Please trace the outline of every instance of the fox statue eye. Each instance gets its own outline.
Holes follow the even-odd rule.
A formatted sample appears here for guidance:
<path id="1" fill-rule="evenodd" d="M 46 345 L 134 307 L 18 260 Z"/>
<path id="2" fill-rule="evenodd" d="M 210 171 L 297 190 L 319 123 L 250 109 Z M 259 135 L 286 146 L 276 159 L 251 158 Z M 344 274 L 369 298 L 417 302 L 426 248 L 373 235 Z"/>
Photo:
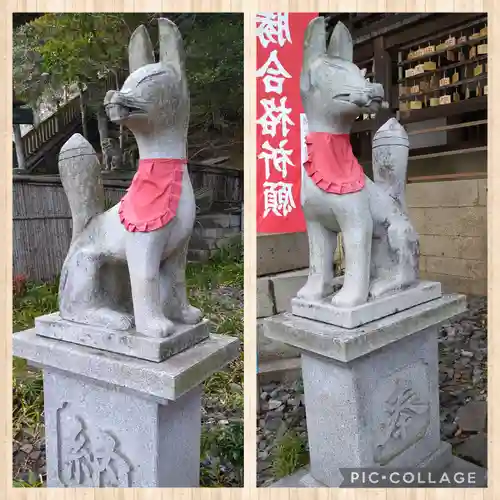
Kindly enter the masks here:
<path id="1" fill-rule="evenodd" d="M 154 80 L 156 77 L 164 75 L 167 72 L 163 71 L 159 71 L 148 75 L 144 77 L 140 80 L 137 82 L 136 86 L 138 86 L 144 82 L 150 80 Z"/>

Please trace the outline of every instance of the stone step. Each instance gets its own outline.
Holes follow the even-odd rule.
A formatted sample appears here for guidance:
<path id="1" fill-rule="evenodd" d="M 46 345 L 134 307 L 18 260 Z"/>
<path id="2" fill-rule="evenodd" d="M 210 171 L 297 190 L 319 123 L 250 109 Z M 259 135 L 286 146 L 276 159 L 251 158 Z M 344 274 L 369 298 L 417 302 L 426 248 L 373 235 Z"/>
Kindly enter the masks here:
<path id="1" fill-rule="evenodd" d="M 301 361 L 300 357 L 296 357 L 292 358 L 271 360 L 259 363 L 258 372 L 258 384 L 264 385 L 269 383 L 273 383 L 279 382 L 283 384 L 289 384 L 301 379 Z"/>
<path id="2" fill-rule="evenodd" d="M 193 235 L 196 235 L 204 237 L 217 239 L 218 238 L 222 238 L 239 233 L 239 227 L 204 227 L 195 223 L 193 230 Z"/>
<path id="3" fill-rule="evenodd" d="M 273 274 L 305 268 L 309 266 L 309 250 L 307 233 L 303 232 L 301 233 L 267 234 L 261 234 L 257 235 L 257 276 L 265 276 Z"/>
<path id="4" fill-rule="evenodd" d="M 308 269 L 299 269 L 301 270 L 281 273 L 263 277 L 257 279 L 257 318 L 265 317 L 291 310 L 291 301 L 300 289 L 307 281 Z"/>
<path id="5" fill-rule="evenodd" d="M 196 226 L 200 226 L 204 228 L 219 228 L 240 227 L 241 218 L 240 214 L 228 213 L 216 213 L 212 214 L 204 214 L 199 216 L 196 221 Z"/>
<path id="6" fill-rule="evenodd" d="M 215 238 L 201 236 L 197 234 L 193 234 L 191 238 L 190 245 L 190 249 L 205 250 L 212 250 L 221 249 L 230 245 L 238 238 L 238 234 L 233 234 L 227 235 L 223 237 Z"/>
<path id="7" fill-rule="evenodd" d="M 188 262 L 208 262 L 210 259 L 211 255 L 213 255 L 213 251 L 207 250 L 189 249 L 187 254 L 187 258 Z"/>
<path id="8" fill-rule="evenodd" d="M 258 359 L 259 370 L 261 365 L 261 364 L 268 361 L 295 358 L 300 357 L 300 351 L 297 349 L 288 345 L 265 337 L 262 321 L 257 320 L 257 337 Z"/>

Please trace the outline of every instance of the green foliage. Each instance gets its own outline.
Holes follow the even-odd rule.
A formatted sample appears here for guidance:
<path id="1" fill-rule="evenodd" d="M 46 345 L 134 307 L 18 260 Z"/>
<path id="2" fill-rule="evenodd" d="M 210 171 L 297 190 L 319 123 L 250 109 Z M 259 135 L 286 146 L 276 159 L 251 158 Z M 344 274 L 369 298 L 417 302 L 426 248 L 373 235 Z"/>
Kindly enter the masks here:
<path id="1" fill-rule="evenodd" d="M 228 286 L 243 289 L 244 271 L 242 244 L 240 236 L 231 244 L 217 250 L 211 258 L 209 264 L 196 262 L 189 265 L 186 271 L 186 278 L 188 283 L 188 287 L 198 287 L 211 290 L 219 286 Z"/>
<path id="2" fill-rule="evenodd" d="M 28 471 L 28 477 L 27 481 L 14 479 L 13 482 L 13 487 L 16 488 L 35 488 L 43 486 L 43 481 L 41 478 L 36 476 L 32 471 Z"/>
<path id="3" fill-rule="evenodd" d="M 242 486 L 242 476 L 244 457 L 244 434 L 242 422 L 232 422 L 224 425 L 219 425 L 203 429 L 201 441 L 201 457 L 200 486 L 223 487 L 238 486 Z"/>
<path id="4" fill-rule="evenodd" d="M 183 23 L 179 24 L 185 38 L 187 65 L 187 70 L 192 98 L 192 127 L 198 127 L 224 129 L 237 123 L 242 128 L 243 104 L 243 61 L 244 57 L 243 48 L 243 16 L 239 14 L 223 13 L 210 15 L 196 14 L 191 14 L 192 18 L 184 21 L 186 27 L 183 31 Z"/>
<path id="5" fill-rule="evenodd" d="M 50 313 L 57 310 L 57 291 L 58 287 L 57 283 L 53 284 L 42 284 L 28 283 L 25 291 L 22 295 L 14 296 L 13 305 L 13 331 L 15 332 L 34 327 L 34 321 L 37 316 Z"/>
<path id="6" fill-rule="evenodd" d="M 42 100 L 49 101 L 60 96 L 62 83 L 54 76 L 48 78 L 43 76 L 42 60 L 39 52 L 40 38 L 32 25 L 29 23 L 18 27 L 13 34 L 13 84 L 17 97 L 24 100 L 29 103 L 32 108 L 37 109 Z"/>
<path id="7" fill-rule="evenodd" d="M 243 344 L 243 263 L 241 241 L 228 249 L 219 250 L 209 263 L 190 263 L 186 270 L 186 282 L 191 303 L 202 310 L 206 318 L 212 322 L 212 331 L 216 334 L 237 336 Z M 211 397 L 217 399 L 222 408 L 234 410 L 243 410 L 243 352 L 241 348 L 239 358 L 229 364 L 228 369 L 217 373 L 205 381 L 204 386 L 205 393 Z"/>
<path id="8" fill-rule="evenodd" d="M 33 436 L 37 435 L 43 425 L 43 385 L 41 372 L 29 368 L 25 360 L 13 357 L 13 436 L 15 437 L 22 431 L 27 432 Z M 27 283 L 22 293 L 14 295 L 13 304 L 13 331 L 15 332 L 34 327 L 35 317 L 57 311 L 57 284 L 41 284 Z"/>
<path id="9" fill-rule="evenodd" d="M 130 30 L 124 21 L 122 13 L 114 14 L 99 13 L 83 14 L 66 13 L 64 14 L 46 14 L 31 23 L 40 40 L 39 52 L 42 59 L 42 68 L 48 73 L 60 75 L 60 80 L 66 83 L 87 83 L 95 81 L 99 75 L 125 67 Z"/>
<path id="10" fill-rule="evenodd" d="M 13 361 L 13 423 L 13 435 L 15 439 L 22 431 L 32 436 L 37 436 L 40 432 L 43 422 L 43 382 L 41 372 L 28 369 L 26 365 L 18 358 L 14 358 Z"/>
<path id="11" fill-rule="evenodd" d="M 93 88 L 94 101 L 88 104 L 95 106 L 102 103 L 105 82 L 102 77 L 110 73 L 115 74 L 128 69 L 128 44 L 131 33 L 142 22 L 147 26 L 154 45 L 158 48 L 158 37 L 155 19 L 161 15 L 168 17 L 177 23 L 184 39 L 187 61 L 187 72 L 191 94 L 191 126 L 195 129 L 207 130 L 215 128 L 231 135 L 242 130 L 243 102 L 243 16 L 239 14 L 194 14 L 190 13 L 176 14 L 76 13 L 49 13 L 15 30 L 13 42 L 14 65 L 14 87 L 18 95 L 34 103 L 49 94 L 60 93 L 64 86 L 74 85 Z M 43 83 L 41 75 L 45 72 L 49 74 L 47 83 Z"/>
<path id="12" fill-rule="evenodd" d="M 306 443 L 305 438 L 302 438 L 293 431 L 288 431 L 278 440 L 272 452 L 272 469 L 274 478 L 279 479 L 289 475 L 308 463 L 308 454 L 306 450 Z"/>

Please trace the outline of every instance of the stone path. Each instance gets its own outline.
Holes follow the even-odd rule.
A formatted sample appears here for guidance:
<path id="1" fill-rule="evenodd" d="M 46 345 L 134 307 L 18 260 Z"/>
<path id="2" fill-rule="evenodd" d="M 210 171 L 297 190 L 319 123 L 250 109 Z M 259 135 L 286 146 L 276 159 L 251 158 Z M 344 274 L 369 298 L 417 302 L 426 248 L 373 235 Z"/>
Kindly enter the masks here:
<path id="1" fill-rule="evenodd" d="M 455 455 L 486 468 L 487 450 L 486 409 L 487 387 L 487 306 L 486 297 L 469 298 L 469 307 L 467 311 L 441 326 L 439 340 L 440 414 L 442 439 L 452 444 Z M 276 443 L 290 430 L 301 440 L 307 452 L 307 441 L 306 420 L 302 384 L 300 380 L 292 384 L 285 385 L 277 383 L 260 386 L 260 411 L 257 422 L 258 456 L 257 470 L 258 474 L 257 486 L 266 486 L 275 480 L 273 469 L 273 457 L 276 452 Z"/>

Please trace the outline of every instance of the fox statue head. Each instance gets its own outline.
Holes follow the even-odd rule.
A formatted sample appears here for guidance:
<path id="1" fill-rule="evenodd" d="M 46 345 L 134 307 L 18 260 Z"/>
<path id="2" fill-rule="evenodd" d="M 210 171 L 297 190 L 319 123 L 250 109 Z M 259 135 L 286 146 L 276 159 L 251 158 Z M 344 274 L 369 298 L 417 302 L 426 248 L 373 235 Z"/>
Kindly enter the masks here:
<path id="1" fill-rule="evenodd" d="M 305 33 L 303 52 L 303 61 L 300 82 L 301 98 L 311 131 L 311 126 L 326 131 L 332 125 L 342 124 L 348 127 L 362 112 L 375 113 L 381 108 L 384 96 L 383 87 L 379 84 L 370 82 L 365 77 L 365 71 L 359 69 L 353 62 L 353 42 L 350 34 L 344 23 L 338 22 L 334 29 L 327 48 L 325 22 L 323 17 L 317 17 L 310 22 Z"/>
<path id="2" fill-rule="evenodd" d="M 168 148 L 169 143 L 186 143 L 190 109 L 189 94 L 185 72 L 185 56 L 181 34 L 174 23 L 164 18 L 158 18 L 159 38 L 159 62 L 155 62 L 153 46 L 145 25 L 141 25 L 132 33 L 129 45 L 129 66 L 130 74 L 120 90 L 111 90 L 107 92 L 104 103 L 110 121 L 127 126 L 133 133 L 137 141 L 140 154 L 142 149 L 151 150 L 151 142 L 156 142 L 156 146 L 163 144 Z"/>

